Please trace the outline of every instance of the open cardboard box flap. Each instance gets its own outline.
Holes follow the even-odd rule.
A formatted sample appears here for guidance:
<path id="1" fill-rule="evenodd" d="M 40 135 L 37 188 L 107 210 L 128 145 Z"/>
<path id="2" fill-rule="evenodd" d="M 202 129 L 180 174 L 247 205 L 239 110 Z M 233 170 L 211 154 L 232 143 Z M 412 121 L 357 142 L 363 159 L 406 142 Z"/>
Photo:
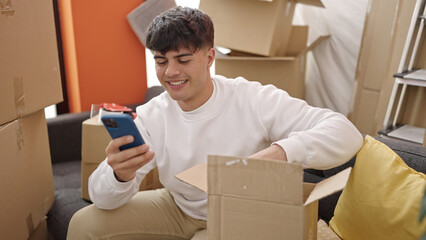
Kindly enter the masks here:
<path id="1" fill-rule="evenodd" d="M 341 190 L 345 188 L 346 185 L 349 178 L 352 167 L 349 167 L 344 170 L 331 177 L 328 178 L 316 184 L 314 188 L 308 198 L 304 204 L 305 205 L 307 205 L 313 202 L 328 196 Z"/>
<path id="2" fill-rule="evenodd" d="M 213 156 L 208 156 L 208 165 L 205 163 L 200 163 L 176 175 L 175 177 L 209 194 L 219 191 L 226 194 L 237 189 L 244 189 L 245 191 L 249 188 L 240 188 L 236 182 L 228 183 L 226 178 L 222 181 L 227 183 L 222 185 L 213 187 L 221 189 L 212 189 L 208 190 L 208 176 L 207 178 L 208 166 L 214 168 L 221 167 L 221 171 L 227 168 L 231 171 L 235 171 L 236 168 L 243 168 L 253 164 L 257 168 L 263 165 L 263 169 L 268 169 L 275 172 L 277 166 L 284 170 L 286 176 L 281 176 L 286 179 L 282 181 L 277 181 L 274 179 L 270 179 L 275 184 L 284 185 L 275 189 L 282 189 L 284 192 L 275 193 L 275 195 L 285 195 L 280 197 L 275 201 L 289 202 L 291 203 L 307 205 L 341 190 L 345 187 L 350 175 L 351 169 L 350 167 L 331 177 L 317 183 L 305 202 L 302 202 L 303 170 L 300 165 L 278 161 L 270 160 L 262 160 L 233 157 Z M 248 176 L 238 174 L 238 179 L 244 178 Z M 263 196 L 266 198 L 273 198 L 278 196 Z M 270 199 L 260 199 L 263 200 L 272 200 Z M 268 188 L 267 183 L 265 188 Z"/>
<path id="3" fill-rule="evenodd" d="M 187 183 L 207 193 L 207 164 L 205 163 L 198 163 L 198 164 L 176 175 L 175 177 L 182 181 Z"/>

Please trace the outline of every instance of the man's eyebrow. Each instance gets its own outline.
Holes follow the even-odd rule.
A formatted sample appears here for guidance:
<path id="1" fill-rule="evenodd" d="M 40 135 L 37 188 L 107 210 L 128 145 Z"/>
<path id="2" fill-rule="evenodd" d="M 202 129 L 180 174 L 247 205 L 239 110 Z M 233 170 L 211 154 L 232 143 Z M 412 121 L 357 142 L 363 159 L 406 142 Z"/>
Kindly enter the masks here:
<path id="1" fill-rule="evenodd" d="M 192 53 L 184 53 L 177 55 L 172 58 L 178 58 L 187 56 L 191 56 L 194 54 Z M 154 55 L 154 59 L 164 59 L 167 58 L 161 55 Z"/>
<path id="2" fill-rule="evenodd" d="M 154 55 L 154 59 L 165 59 L 165 57 L 163 56 L 158 55 Z"/>
<path id="3" fill-rule="evenodd" d="M 178 58 L 187 56 L 191 56 L 194 54 L 192 53 L 182 53 L 184 54 L 180 54 L 176 56 L 174 56 L 174 58 Z"/>

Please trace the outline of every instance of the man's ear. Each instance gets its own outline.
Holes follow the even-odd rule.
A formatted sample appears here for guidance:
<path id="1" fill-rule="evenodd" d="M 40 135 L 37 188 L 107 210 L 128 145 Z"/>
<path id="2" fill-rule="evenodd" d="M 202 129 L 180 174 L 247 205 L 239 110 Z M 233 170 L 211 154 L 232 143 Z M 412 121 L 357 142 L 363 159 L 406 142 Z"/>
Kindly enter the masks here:
<path id="1" fill-rule="evenodd" d="M 215 57 L 215 50 L 214 48 L 210 48 L 208 51 L 208 67 L 210 68 L 212 65 L 214 61 Z"/>

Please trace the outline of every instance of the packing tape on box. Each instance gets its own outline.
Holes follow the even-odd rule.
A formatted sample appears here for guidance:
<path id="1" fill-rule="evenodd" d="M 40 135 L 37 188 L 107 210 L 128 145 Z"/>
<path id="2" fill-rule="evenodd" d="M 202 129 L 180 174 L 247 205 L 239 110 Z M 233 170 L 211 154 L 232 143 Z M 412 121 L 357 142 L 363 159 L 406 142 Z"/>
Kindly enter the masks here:
<path id="1" fill-rule="evenodd" d="M 24 84 L 23 77 L 21 76 L 15 76 L 13 80 L 14 85 L 15 107 L 16 114 L 18 118 L 25 116 L 25 101 Z"/>
<path id="2" fill-rule="evenodd" d="M 20 152 L 24 144 L 23 132 L 22 121 L 20 117 L 18 120 L 17 118 L 17 123 L 15 131 L 16 131 L 16 138 L 18 149 Z"/>
<path id="3" fill-rule="evenodd" d="M 17 143 L 19 151 L 22 149 L 24 142 L 21 117 L 22 118 L 25 114 L 25 103 L 24 84 L 23 77 L 14 77 L 14 82 L 13 80 L 14 86 L 15 108 L 17 119 L 18 117 L 16 128 L 16 135 Z"/>
<path id="4" fill-rule="evenodd" d="M 15 9 L 13 9 L 11 2 L 11 0 L 0 0 L 1 14 L 10 17 L 14 15 L 15 13 Z"/>

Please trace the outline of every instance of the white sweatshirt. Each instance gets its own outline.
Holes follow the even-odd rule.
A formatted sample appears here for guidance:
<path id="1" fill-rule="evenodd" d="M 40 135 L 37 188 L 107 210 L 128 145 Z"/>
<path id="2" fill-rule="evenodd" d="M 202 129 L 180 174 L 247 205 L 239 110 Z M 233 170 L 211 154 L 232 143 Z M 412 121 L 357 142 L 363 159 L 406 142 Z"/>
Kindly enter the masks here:
<path id="1" fill-rule="evenodd" d="M 275 143 L 280 145 L 286 152 L 288 162 L 302 164 L 305 168 L 328 169 L 344 163 L 354 156 L 363 144 L 362 136 L 352 123 L 344 116 L 331 110 L 311 107 L 304 101 L 291 97 L 285 92 L 271 85 L 263 86 L 256 82 L 250 82 L 242 78 L 228 79 L 222 76 L 213 76 L 214 90 L 209 100 L 195 111 L 184 112 L 166 91 L 148 103 L 138 107 L 135 122 L 145 141 L 155 153 L 154 160 L 138 170 L 135 178 L 131 181 L 124 183 L 117 181 L 110 166 L 104 160 L 89 178 L 89 195 L 98 208 L 113 209 L 125 204 L 138 190 L 140 182 L 151 169 L 158 167 L 161 183 L 171 192 L 177 205 L 187 214 L 198 219 L 207 219 L 207 194 L 175 178 L 175 175 L 201 162 L 206 162 L 208 154 L 247 157 Z"/>

